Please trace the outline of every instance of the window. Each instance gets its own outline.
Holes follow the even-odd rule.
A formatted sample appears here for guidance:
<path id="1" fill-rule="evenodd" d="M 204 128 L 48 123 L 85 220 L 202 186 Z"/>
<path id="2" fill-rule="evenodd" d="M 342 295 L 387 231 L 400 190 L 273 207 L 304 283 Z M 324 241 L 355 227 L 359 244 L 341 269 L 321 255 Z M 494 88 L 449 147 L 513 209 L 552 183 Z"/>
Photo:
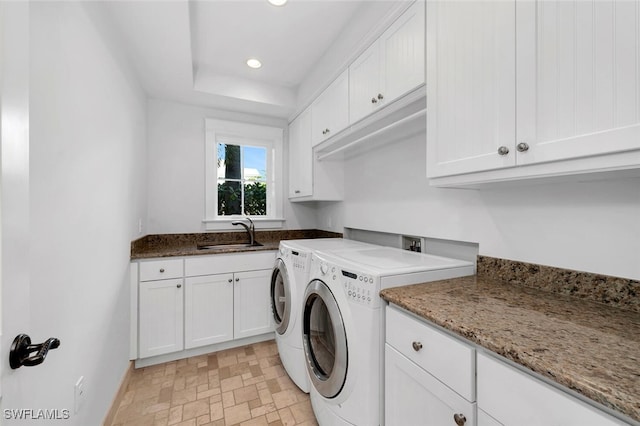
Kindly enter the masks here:
<path id="1" fill-rule="evenodd" d="M 207 229 L 220 229 L 229 228 L 229 222 L 247 216 L 256 220 L 256 226 L 271 227 L 280 225 L 282 220 L 282 128 L 254 125 L 244 123 L 206 119 L 206 183 L 205 187 L 206 219 Z"/>

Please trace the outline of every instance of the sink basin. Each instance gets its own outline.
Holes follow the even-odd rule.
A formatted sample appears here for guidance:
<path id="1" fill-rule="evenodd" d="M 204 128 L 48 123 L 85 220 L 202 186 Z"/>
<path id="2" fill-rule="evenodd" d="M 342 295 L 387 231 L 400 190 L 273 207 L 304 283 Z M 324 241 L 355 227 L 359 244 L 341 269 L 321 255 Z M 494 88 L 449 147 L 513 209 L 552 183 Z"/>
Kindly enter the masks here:
<path id="1" fill-rule="evenodd" d="M 200 244 L 197 247 L 198 250 L 225 250 L 242 249 L 254 247 L 259 247 L 264 245 L 255 241 L 253 245 L 246 243 L 226 243 L 222 243 Z"/>

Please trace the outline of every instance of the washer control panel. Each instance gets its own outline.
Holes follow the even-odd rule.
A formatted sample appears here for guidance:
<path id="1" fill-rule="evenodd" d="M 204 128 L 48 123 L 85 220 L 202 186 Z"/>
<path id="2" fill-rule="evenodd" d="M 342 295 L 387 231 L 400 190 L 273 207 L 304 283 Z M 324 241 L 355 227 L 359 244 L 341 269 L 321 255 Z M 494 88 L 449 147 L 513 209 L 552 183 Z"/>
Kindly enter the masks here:
<path id="1" fill-rule="evenodd" d="M 291 250 L 291 262 L 294 268 L 303 271 L 307 269 L 309 263 L 309 259 L 310 253 L 295 250 Z"/>
<path id="2" fill-rule="evenodd" d="M 326 264 L 327 274 L 330 278 L 330 281 L 341 286 L 348 300 L 366 306 L 374 308 L 380 306 L 379 287 L 376 277 L 365 273 L 344 269 L 338 266 Z"/>

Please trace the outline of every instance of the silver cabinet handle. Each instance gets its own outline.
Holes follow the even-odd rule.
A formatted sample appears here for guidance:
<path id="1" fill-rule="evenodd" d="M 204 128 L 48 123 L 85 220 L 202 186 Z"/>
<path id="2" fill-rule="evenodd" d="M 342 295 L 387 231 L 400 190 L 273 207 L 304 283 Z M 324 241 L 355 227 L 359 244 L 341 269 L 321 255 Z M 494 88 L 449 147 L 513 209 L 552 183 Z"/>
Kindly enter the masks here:
<path id="1" fill-rule="evenodd" d="M 159 271 L 160 273 L 164 273 L 165 271 L 165 269 L 164 268 L 160 268 Z"/>
<path id="2" fill-rule="evenodd" d="M 177 288 L 181 288 L 182 286 L 182 284 L 177 284 Z"/>
<path id="3" fill-rule="evenodd" d="M 378 101 L 379 100 L 382 100 L 384 98 L 382 94 L 380 92 L 377 96 Z"/>
<path id="4" fill-rule="evenodd" d="M 462 414 L 454 414 L 454 420 L 457 426 L 464 426 L 466 422 L 466 417 Z"/>
<path id="5" fill-rule="evenodd" d="M 298 190 L 295 190 L 294 193 L 296 194 L 298 194 L 302 191 Z"/>
<path id="6" fill-rule="evenodd" d="M 528 143 L 522 142 L 518 144 L 517 144 L 516 148 L 518 152 L 524 152 L 528 151 L 529 147 Z"/>
<path id="7" fill-rule="evenodd" d="M 502 156 L 507 155 L 509 153 L 509 149 L 505 146 L 500 146 L 498 149 L 498 154 Z"/>
<path id="8" fill-rule="evenodd" d="M 417 352 L 421 350 L 423 346 L 421 342 L 415 341 L 412 344 L 413 349 Z"/>
<path id="9" fill-rule="evenodd" d="M 228 280 L 229 284 L 230 283 L 233 281 L 230 277 Z"/>
<path id="10" fill-rule="evenodd" d="M 374 104 L 378 102 L 378 101 L 375 97 L 371 99 L 371 103 Z"/>

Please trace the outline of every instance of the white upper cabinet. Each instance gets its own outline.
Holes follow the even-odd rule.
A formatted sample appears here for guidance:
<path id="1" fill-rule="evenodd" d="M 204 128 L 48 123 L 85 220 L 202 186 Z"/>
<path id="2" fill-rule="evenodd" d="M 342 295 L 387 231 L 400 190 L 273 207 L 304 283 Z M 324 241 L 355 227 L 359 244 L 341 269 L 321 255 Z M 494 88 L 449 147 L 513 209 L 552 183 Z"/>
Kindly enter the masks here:
<path id="1" fill-rule="evenodd" d="M 313 103 L 311 107 L 312 113 L 312 146 L 316 145 L 336 134 L 348 126 L 349 122 L 349 89 L 348 70 L 345 70 Z"/>
<path id="2" fill-rule="evenodd" d="M 312 163 L 313 158 L 311 140 L 312 136 L 311 109 L 307 108 L 304 112 L 297 117 L 289 126 L 289 198 L 313 195 L 313 191 L 312 174 L 313 174 Z"/>
<path id="3" fill-rule="evenodd" d="M 640 53 L 640 1 L 596 1 L 558 2 L 542 1 L 517 3 L 518 53 L 517 109 L 518 113 L 516 142 L 529 144 L 529 150 L 517 156 L 518 165 L 617 152 L 640 148 L 640 70 L 638 64 Z"/>
<path id="4" fill-rule="evenodd" d="M 335 201 L 343 199 L 344 171 L 341 162 L 333 161 L 325 161 L 319 162 L 313 155 L 311 143 L 312 135 L 312 108 L 308 108 L 290 123 L 289 130 L 289 197 L 291 201 Z"/>
<path id="5" fill-rule="evenodd" d="M 425 8 L 423 0 L 418 0 L 383 33 L 381 37 L 377 40 L 349 66 L 349 122 L 354 123 L 374 112 L 378 109 L 424 83 L 425 79 L 425 51 L 424 47 L 425 17 Z"/>
<path id="6" fill-rule="evenodd" d="M 637 63 L 640 52 L 640 0 L 570 2 L 562 1 L 428 2 L 427 10 L 427 174 L 430 178 L 468 174 L 472 177 L 455 178 L 468 183 L 539 177 L 638 167 L 637 156 L 622 157 L 617 154 L 640 149 L 640 68 Z"/>
<path id="7" fill-rule="evenodd" d="M 480 2 L 447 2 L 436 1 L 427 3 L 427 175 L 431 177 L 448 175 L 515 165 L 515 155 L 498 155 L 499 147 L 504 146 L 511 154 L 515 139 L 515 36 L 515 3 L 510 1 Z"/>

